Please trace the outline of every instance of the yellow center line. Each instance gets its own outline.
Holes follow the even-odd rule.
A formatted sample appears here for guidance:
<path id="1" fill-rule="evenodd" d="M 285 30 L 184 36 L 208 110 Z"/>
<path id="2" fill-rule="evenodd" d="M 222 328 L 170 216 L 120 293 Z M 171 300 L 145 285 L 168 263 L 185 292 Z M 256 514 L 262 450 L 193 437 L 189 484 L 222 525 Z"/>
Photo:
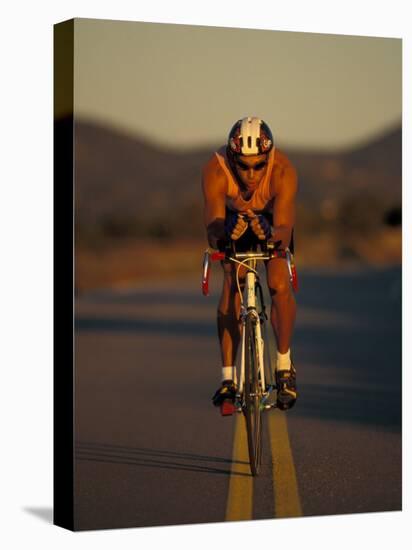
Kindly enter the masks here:
<path id="1" fill-rule="evenodd" d="M 247 445 L 247 437 L 244 417 L 243 414 L 236 413 L 234 440 L 232 462 L 231 472 L 226 512 L 226 521 L 251 520 L 253 512 L 253 478 L 250 472 L 249 459 Z"/>
<path id="2" fill-rule="evenodd" d="M 302 516 L 302 510 L 299 495 L 296 475 L 287 428 L 286 413 L 278 410 L 267 414 L 270 439 L 270 443 L 272 458 L 272 477 L 275 500 L 275 518 L 296 517 Z"/>
<path id="3" fill-rule="evenodd" d="M 299 496 L 296 474 L 288 433 L 286 416 L 287 412 L 276 410 L 270 410 L 267 415 L 267 419 L 269 434 L 272 459 L 272 481 L 273 485 L 275 518 L 296 517 L 302 516 L 302 509 Z M 275 382 L 276 358 L 276 352 L 277 348 L 275 336 L 269 325 L 266 331 L 266 338 L 268 346 L 269 361 L 271 373 L 271 381 Z"/>
<path id="4" fill-rule="evenodd" d="M 302 516 L 302 509 L 300 501 L 295 468 L 290 444 L 286 418 L 286 412 L 275 410 L 265 414 L 264 422 L 268 424 L 272 462 L 272 478 L 274 497 L 274 517 L 281 518 Z M 237 414 L 236 418 L 231 475 L 229 483 L 229 489 L 226 512 L 226 521 L 251 520 L 253 513 L 253 477 L 250 473 L 249 459 L 247 447 L 247 438 L 245 422 L 242 414 Z M 266 342 L 270 365 L 273 374 L 276 361 L 276 343 L 272 329 L 266 331 Z M 270 378 L 274 381 L 274 374 Z"/>

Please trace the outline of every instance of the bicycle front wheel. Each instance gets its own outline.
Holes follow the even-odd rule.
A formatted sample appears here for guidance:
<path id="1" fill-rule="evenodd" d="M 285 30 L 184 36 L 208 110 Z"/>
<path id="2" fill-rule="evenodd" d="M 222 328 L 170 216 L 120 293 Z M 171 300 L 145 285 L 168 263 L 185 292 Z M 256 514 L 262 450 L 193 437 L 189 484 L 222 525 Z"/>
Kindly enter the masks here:
<path id="1" fill-rule="evenodd" d="M 251 472 L 253 476 L 257 475 L 259 471 L 261 459 L 262 439 L 262 418 L 260 405 L 261 397 L 261 391 L 259 379 L 256 343 L 256 334 L 254 320 L 250 315 L 246 318 L 245 332 L 245 372 L 244 395 L 244 412 L 246 423 L 249 456 Z"/>

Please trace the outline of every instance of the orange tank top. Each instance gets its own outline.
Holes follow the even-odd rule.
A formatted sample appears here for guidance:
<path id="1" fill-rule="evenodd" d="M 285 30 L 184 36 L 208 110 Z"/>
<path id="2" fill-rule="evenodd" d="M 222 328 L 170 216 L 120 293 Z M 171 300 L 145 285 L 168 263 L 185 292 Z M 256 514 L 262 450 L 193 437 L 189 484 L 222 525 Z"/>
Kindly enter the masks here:
<path id="1" fill-rule="evenodd" d="M 226 152 L 226 147 L 222 146 L 215 154 L 219 163 L 226 175 L 227 181 L 226 205 L 230 210 L 237 211 L 243 211 L 250 209 L 256 212 L 273 212 L 274 195 L 271 189 L 271 178 L 274 161 L 274 148 L 269 152 L 268 166 L 264 178 L 260 181 L 259 185 L 250 198 L 246 200 L 241 196 L 240 189 L 236 181 L 236 178 L 230 167 Z"/>

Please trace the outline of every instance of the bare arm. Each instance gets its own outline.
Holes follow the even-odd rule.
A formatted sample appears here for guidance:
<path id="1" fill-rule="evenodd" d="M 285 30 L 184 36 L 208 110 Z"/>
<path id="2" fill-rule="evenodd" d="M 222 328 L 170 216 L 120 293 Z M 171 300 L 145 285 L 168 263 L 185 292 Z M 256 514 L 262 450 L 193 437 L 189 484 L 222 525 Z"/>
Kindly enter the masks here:
<path id="1" fill-rule="evenodd" d="M 218 248 L 218 240 L 225 240 L 225 232 L 224 228 L 225 216 L 226 177 L 219 166 L 217 160 L 213 158 L 206 164 L 203 170 L 202 179 L 202 187 L 204 199 L 204 221 L 207 232 L 207 236 L 209 244 L 212 248 Z"/>
<path id="2" fill-rule="evenodd" d="M 296 210 L 296 196 L 298 188 L 297 175 L 296 170 L 288 160 L 283 168 L 280 180 L 278 187 L 278 191 L 275 195 L 273 214 L 273 225 L 272 236 L 270 240 L 275 242 L 280 248 L 285 248 L 289 246 L 291 238 L 292 230 L 295 224 Z"/>

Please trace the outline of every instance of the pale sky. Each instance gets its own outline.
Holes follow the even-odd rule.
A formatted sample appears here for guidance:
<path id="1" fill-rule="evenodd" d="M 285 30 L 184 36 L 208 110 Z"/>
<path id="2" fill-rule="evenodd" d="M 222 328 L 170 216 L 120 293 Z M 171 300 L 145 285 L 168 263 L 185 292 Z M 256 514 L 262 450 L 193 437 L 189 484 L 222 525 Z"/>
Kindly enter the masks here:
<path id="1" fill-rule="evenodd" d="M 142 135 L 161 144 L 177 148 L 223 143 L 232 124 L 244 116 L 259 116 L 269 124 L 275 136 L 275 142 L 297 147 L 318 148 L 343 148 L 363 141 L 401 122 L 402 113 L 402 43 L 400 39 L 363 37 L 149 23 L 124 22 L 86 19 L 75 19 L 75 115 L 114 126 L 129 133 Z"/>

